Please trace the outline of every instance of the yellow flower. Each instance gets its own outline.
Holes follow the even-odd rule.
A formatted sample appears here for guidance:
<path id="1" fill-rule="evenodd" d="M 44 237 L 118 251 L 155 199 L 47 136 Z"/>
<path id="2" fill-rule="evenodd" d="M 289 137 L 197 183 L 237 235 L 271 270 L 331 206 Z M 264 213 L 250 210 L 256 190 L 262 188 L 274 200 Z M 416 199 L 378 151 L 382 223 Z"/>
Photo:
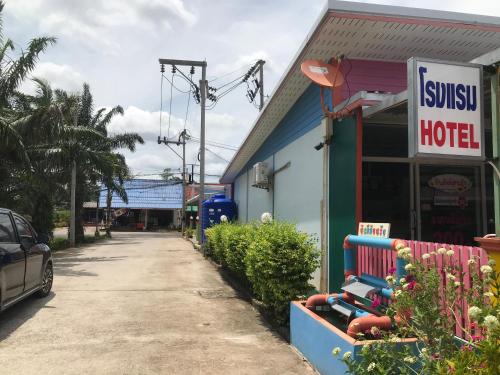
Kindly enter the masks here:
<path id="1" fill-rule="evenodd" d="M 332 355 L 337 356 L 338 356 L 338 355 L 341 351 L 342 350 L 338 347 L 335 347 L 332 351 Z"/>

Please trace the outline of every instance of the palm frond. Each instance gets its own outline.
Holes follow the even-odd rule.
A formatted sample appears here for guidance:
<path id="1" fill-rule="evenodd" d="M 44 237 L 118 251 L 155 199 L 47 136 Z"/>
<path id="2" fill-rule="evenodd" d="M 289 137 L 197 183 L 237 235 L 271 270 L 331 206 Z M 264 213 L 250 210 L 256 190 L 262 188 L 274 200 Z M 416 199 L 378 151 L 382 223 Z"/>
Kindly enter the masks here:
<path id="1" fill-rule="evenodd" d="M 36 38 L 31 41 L 26 52 L 23 52 L 20 58 L 12 63 L 6 71 L 4 71 L 0 80 L 0 103 L 5 103 L 9 95 L 12 94 L 19 85 L 34 68 L 39 56 L 39 54 L 46 50 L 47 47 L 55 43 L 57 39 L 50 37 L 43 37 L 41 38 Z"/>
<path id="2" fill-rule="evenodd" d="M 109 138 L 109 142 L 112 149 L 125 148 L 133 152 L 136 147 L 136 143 L 144 144 L 143 138 L 137 133 L 122 133 Z"/>

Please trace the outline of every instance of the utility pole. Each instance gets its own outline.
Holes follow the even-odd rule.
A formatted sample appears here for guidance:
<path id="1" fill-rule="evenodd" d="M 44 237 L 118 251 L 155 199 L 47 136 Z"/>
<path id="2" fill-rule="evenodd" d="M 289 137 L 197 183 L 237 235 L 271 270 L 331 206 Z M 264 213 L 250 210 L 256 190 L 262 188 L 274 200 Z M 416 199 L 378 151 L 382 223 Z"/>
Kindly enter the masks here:
<path id="1" fill-rule="evenodd" d="M 258 107 L 259 111 L 262 111 L 264 104 L 264 73 L 263 69 L 265 62 L 264 60 L 258 60 L 249 70 L 245 75 L 242 81 L 248 84 L 248 81 L 251 77 L 255 87 L 252 91 L 249 87 L 246 95 L 250 102 L 250 103 L 254 103 L 257 93 L 261 94 L 259 95 L 260 102 Z M 254 78 L 258 72 L 259 74 L 259 79 Z"/>
<path id="2" fill-rule="evenodd" d="M 75 248 L 76 227 L 75 229 L 76 223 L 76 218 L 75 220 L 76 212 L 76 161 L 74 160 L 72 165 L 71 178 L 71 206 L 70 229 L 70 246 Z"/>
<path id="3" fill-rule="evenodd" d="M 200 186 L 198 210 L 199 223 L 198 234 L 200 241 L 202 240 L 202 230 L 201 225 L 203 216 L 201 208 L 205 195 L 204 179 L 205 163 L 205 113 L 206 91 L 207 82 L 206 79 L 206 75 L 207 61 L 180 60 L 159 58 L 159 63 L 161 64 L 177 66 L 202 67 L 202 78 L 199 82 L 200 86 L 200 97 L 201 114 L 200 137 Z M 185 172 L 183 167 L 183 177 Z M 192 82 L 193 85 L 196 85 Z M 183 196 L 184 198 L 184 191 Z"/>
<path id="4" fill-rule="evenodd" d="M 260 60 L 259 61 L 259 85 L 260 96 L 259 111 L 263 111 L 262 110 L 264 106 L 264 78 L 263 69 L 265 62 L 266 61 Z"/>
<path id="5" fill-rule="evenodd" d="M 202 78 L 200 81 L 200 88 L 201 98 L 200 102 L 201 110 L 201 121 L 200 144 L 200 189 L 198 207 L 198 215 L 199 219 L 198 234 L 200 241 L 203 242 L 202 234 L 203 234 L 202 228 L 203 218 L 202 204 L 205 198 L 205 107 L 207 82 L 206 79 L 206 70 L 205 67 L 202 71 Z M 206 248 L 202 245 L 203 252 L 205 255 L 204 249 Z"/>

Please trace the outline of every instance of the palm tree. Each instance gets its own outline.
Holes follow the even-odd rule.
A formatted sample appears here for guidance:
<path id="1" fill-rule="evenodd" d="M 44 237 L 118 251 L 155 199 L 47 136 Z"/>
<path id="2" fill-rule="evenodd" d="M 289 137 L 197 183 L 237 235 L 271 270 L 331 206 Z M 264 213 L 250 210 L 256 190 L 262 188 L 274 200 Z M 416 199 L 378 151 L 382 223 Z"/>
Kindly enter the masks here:
<path id="1" fill-rule="evenodd" d="M 22 150 L 23 146 L 22 142 L 16 130 L 14 120 L 16 116 L 11 109 L 11 99 L 19 85 L 35 67 L 40 54 L 48 47 L 56 42 L 56 38 L 48 37 L 34 38 L 28 45 L 26 51 L 21 51 L 20 56 L 15 59 L 8 54 L 15 50 L 13 42 L 9 39 L 4 40 L 2 31 L 2 12 L 4 8 L 4 2 L 0 0 L 0 148 L 12 146 L 16 147 L 17 151 Z"/>
<path id="2" fill-rule="evenodd" d="M 0 0 L 0 193 L 0 206 L 12 206 L 12 198 L 15 197 L 16 180 L 19 164 L 26 168 L 31 168 L 30 162 L 21 131 L 24 125 L 23 114 L 16 110 L 15 106 L 23 104 L 19 102 L 22 98 L 14 98 L 16 90 L 20 84 L 34 68 L 40 54 L 49 46 L 55 43 L 55 39 L 49 37 L 35 38 L 28 45 L 26 50 L 21 52 L 19 56 L 13 57 L 8 54 L 15 51 L 13 42 L 9 39 L 3 39 L 2 12 L 4 8 L 4 2 Z"/>
<path id="3" fill-rule="evenodd" d="M 101 182 L 109 189 L 117 192 L 126 199 L 126 194 L 123 188 L 123 181 L 128 174 L 124 157 L 115 150 L 125 148 L 131 151 L 135 151 L 136 143 L 144 143 L 143 139 L 136 133 L 125 133 L 113 135 L 108 134 L 107 127 L 114 116 L 123 114 L 123 109 L 119 106 L 110 109 L 102 108 L 94 113 L 93 100 L 88 83 L 84 84 L 77 108 L 78 112 L 74 113 L 74 127 L 86 129 L 100 135 L 100 137 L 90 137 L 68 145 L 68 157 L 76 169 L 76 176 L 77 180 L 75 202 L 76 207 L 75 220 L 76 239 L 81 242 L 84 234 L 82 213 L 84 201 L 92 187 Z"/>

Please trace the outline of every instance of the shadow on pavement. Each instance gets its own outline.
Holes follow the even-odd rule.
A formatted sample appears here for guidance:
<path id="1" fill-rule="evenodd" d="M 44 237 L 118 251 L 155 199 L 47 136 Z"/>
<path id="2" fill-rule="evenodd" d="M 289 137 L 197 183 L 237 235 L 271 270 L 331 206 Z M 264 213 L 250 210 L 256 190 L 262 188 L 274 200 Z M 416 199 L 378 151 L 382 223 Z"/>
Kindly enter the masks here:
<path id="1" fill-rule="evenodd" d="M 0 314 L 0 342 L 7 338 L 21 326 L 35 315 L 40 309 L 47 308 L 56 308 L 52 306 L 46 306 L 55 296 L 55 292 L 51 292 L 46 298 L 36 298 L 35 296 L 31 296 L 7 309 Z"/>

